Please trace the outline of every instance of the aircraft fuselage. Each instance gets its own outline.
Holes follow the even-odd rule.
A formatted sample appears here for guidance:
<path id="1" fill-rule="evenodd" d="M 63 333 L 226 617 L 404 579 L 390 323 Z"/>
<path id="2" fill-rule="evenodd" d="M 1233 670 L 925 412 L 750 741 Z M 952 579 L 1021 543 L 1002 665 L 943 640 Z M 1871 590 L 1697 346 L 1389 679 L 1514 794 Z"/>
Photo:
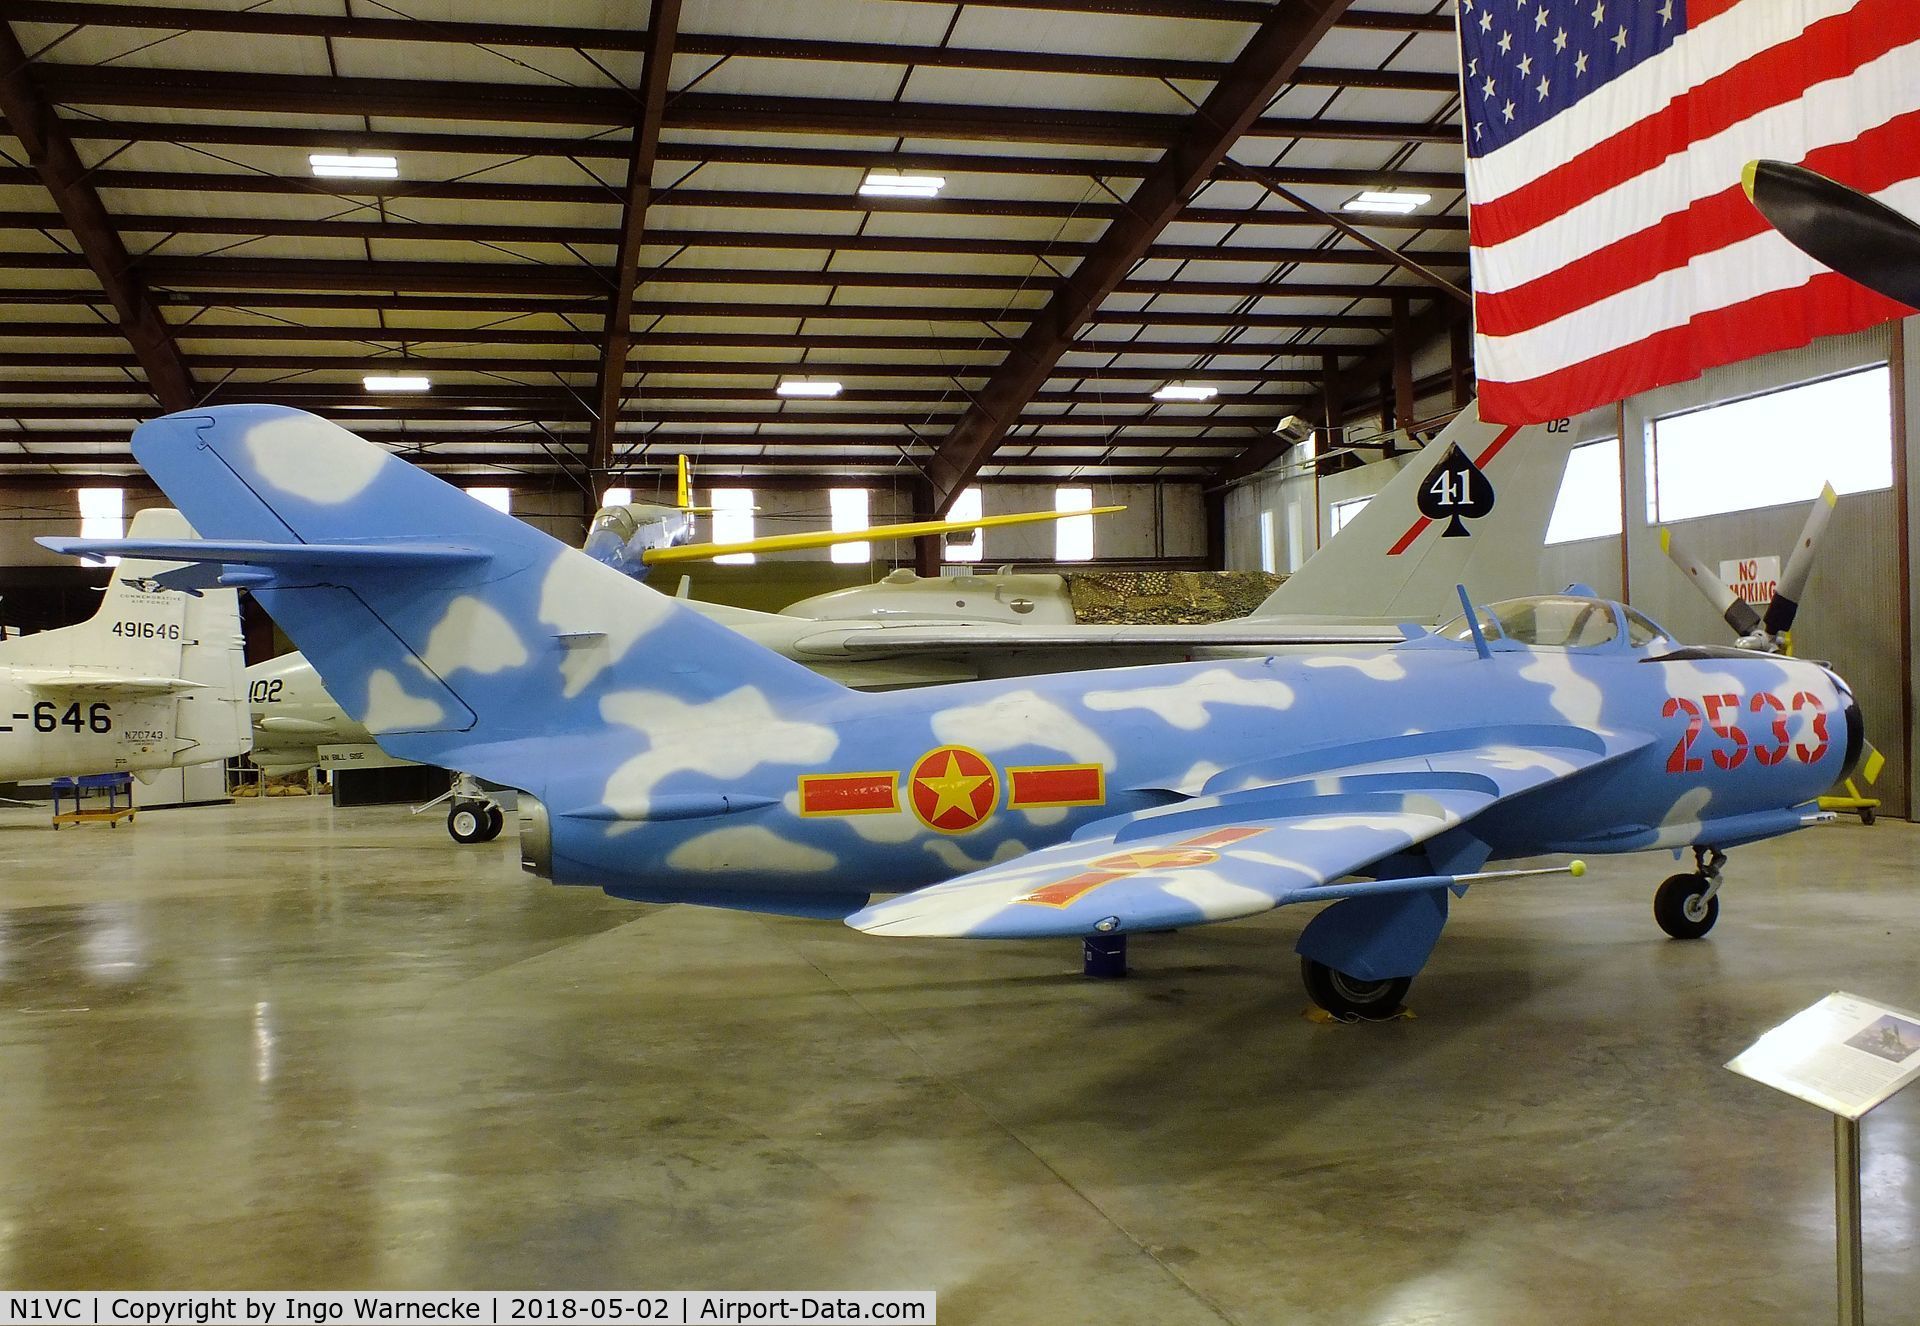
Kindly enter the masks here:
<path id="1" fill-rule="evenodd" d="M 766 907 L 787 894 L 795 911 L 834 913 L 837 895 L 908 890 L 1065 840 L 1083 825 L 1198 794 L 1213 796 L 1270 780 L 1315 753 L 1380 741 L 1376 755 L 1343 755 L 1333 763 L 1418 760 L 1422 744 L 1511 745 L 1513 760 L 1551 759 L 1530 749 L 1542 728 L 1579 728 L 1643 742 L 1632 752 L 1488 811 L 1472 827 L 1496 858 L 1746 842 L 1799 826 L 1802 807 L 1835 781 L 1861 739 L 1850 693 L 1833 673 L 1815 663 L 1756 655 L 1632 648 L 1501 650 L 1482 660 L 1469 645 L 1433 641 L 1383 651 L 1180 664 L 987 682 L 829 701 L 801 711 L 773 713 L 750 687 L 673 715 L 608 703 L 608 724 L 570 766 L 616 772 L 586 778 L 551 765 L 528 791 L 540 799 L 522 825 L 528 856 L 556 881 L 595 884 L 636 899 Z"/>

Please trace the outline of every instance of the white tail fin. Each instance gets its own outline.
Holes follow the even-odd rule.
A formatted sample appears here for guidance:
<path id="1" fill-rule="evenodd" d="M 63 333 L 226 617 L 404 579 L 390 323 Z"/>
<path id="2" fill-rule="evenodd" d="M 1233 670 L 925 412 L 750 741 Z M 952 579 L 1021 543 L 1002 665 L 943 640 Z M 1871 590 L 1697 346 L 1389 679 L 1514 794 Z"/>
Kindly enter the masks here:
<path id="1" fill-rule="evenodd" d="M 251 732 L 245 701 L 244 663 L 236 590 L 214 588 L 197 597 L 159 587 L 155 577 L 181 564 L 128 559 L 115 567 L 96 613 L 85 622 L 0 643 L 0 676 L 49 694 L 81 693 L 109 697 L 114 705 L 114 765 L 134 768 L 192 764 L 235 756 L 250 748 Z M 131 537 L 169 540 L 196 537 L 184 517 L 171 508 L 137 512 L 128 531 Z"/>
<path id="2" fill-rule="evenodd" d="M 1475 403 L 1467 407 L 1324 546 L 1266 600 L 1253 616 L 1310 615 L 1428 619 L 1449 613 L 1456 585 L 1466 583 L 1481 598 L 1498 598 L 1548 587 L 1515 582 L 1516 574 L 1536 567 L 1572 445 L 1572 430 L 1564 423 L 1518 427 L 1482 423 Z M 1424 493 L 1430 510 L 1444 510 L 1446 502 L 1471 497 L 1464 513 L 1491 495 L 1483 514 L 1456 521 L 1427 515 L 1420 504 Z M 1481 473 L 1461 492 L 1461 474 L 1447 474 L 1447 459 L 1455 446 Z M 1461 533 L 1448 537 L 1448 528 L 1457 525 Z"/>

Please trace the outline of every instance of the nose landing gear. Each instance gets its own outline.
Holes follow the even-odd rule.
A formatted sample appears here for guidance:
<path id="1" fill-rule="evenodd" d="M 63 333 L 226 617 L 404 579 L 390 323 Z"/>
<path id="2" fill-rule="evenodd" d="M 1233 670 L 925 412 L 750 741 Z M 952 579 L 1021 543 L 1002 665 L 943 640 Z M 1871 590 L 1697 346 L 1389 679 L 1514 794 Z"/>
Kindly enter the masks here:
<path id="1" fill-rule="evenodd" d="M 1656 922 L 1664 932 L 1674 939 L 1689 940 L 1703 938 L 1713 927 L 1720 913 L 1717 895 L 1723 883 L 1722 869 L 1728 857 L 1717 848 L 1695 847 L 1696 872 L 1671 876 L 1661 884 L 1656 892 L 1653 905 Z"/>

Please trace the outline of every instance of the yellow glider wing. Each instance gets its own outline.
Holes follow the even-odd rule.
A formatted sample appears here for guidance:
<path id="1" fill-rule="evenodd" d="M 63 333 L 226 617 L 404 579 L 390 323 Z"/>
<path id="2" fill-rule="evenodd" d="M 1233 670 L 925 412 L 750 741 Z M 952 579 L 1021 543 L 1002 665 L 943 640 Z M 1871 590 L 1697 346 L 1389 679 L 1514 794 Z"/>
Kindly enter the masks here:
<path id="1" fill-rule="evenodd" d="M 642 557 L 647 565 L 710 559 L 724 555 L 805 550 L 853 542 L 884 542 L 970 530 L 992 528 L 1063 519 L 1076 516 L 1107 514 L 1127 509 L 1123 506 L 1103 506 L 1084 511 L 1012 513 L 959 521 L 945 520 L 906 523 L 846 531 L 816 531 L 772 536 L 731 543 L 707 543 L 644 550 Z"/>

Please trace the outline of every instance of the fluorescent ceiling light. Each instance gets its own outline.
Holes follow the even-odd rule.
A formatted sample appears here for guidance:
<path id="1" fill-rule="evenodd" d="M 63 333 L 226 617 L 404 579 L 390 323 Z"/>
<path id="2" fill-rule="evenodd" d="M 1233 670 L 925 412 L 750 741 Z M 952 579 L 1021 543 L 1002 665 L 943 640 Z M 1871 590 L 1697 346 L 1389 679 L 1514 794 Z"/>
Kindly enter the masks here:
<path id="1" fill-rule="evenodd" d="M 1431 201 L 1430 194 L 1389 190 L 1366 190 L 1344 204 L 1342 210 L 1350 212 L 1377 213 L 1404 215 L 1409 214 Z"/>
<path id="2" fill-rule="evenodd" d="M 1202 402 L 1212 399 L 1217 393 L 1217 387 L 1177 384 L 1168 384 L 1153 393 L 1153 399 L 1161 401 L 1175 401 Z"/>
<path id="3" fill-rule="evenodd" d="M 836 381 L 796 381 L 790 380 L 780 382 L 777 387 L 777 394 L 783 397 L 804 398 L 830 398 L 837 397 L 843 389 L 843 385 Z"/>
<path id="4" fill-rule="evenodd" d="M 397 179 L 399 175 L 397 158 L 391 156 L 339 153 L 314 153 L 309 156 L 310 167 L 314 177 L 329 178 L 356 178 Z"/>
<path id="5" fill-rule="evenodd" d="M 925 175 L 912 175 L 889 172 L 870 172 L 859 187 L 859 193 L 866 196 L 917 198 L 929 199 L 937 196 L 947 183 L 944 177 Z"/>
<path id="6" fill-rule="evenodd" d="M 424 392 L 430 390 L 431 384 L 430 378 L 420 375 L 370 375 L 363 378 L 364 388 L 368 391 L 409 392 Z"/>

